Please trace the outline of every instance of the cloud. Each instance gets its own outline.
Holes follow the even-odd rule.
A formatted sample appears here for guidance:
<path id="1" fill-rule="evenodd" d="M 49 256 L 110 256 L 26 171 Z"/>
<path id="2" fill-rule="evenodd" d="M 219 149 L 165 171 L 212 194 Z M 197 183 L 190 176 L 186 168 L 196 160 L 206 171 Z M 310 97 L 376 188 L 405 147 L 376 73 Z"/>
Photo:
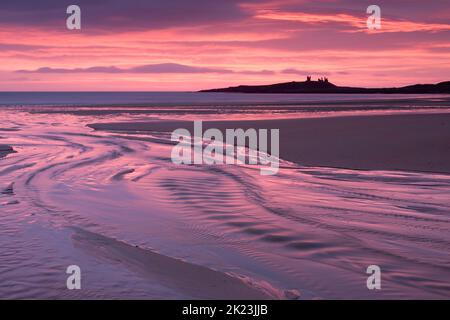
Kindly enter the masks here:
<path id="1" fill-rule="evenodd" d="M 330 73 L 326 72 L 308 71 L 296 70 L 298 69 L 293 68 L 289 68 L 281 71 L 280 73 L 285 74 L 302 76 L 317 75 L 327 75 Z"/>
<path id="2" fill-rule="evenodd" d="M 249 15 L 239 7 L 237 0 L 169 0 L 153 0 L 149 1 L 135 0 L 95 0 L 77 0 L 75 4 L 81 8 L 83 31 L 98 31 L 107 33 L 116 32 L 122 32 L 135 30 L 158 29 L 176 27 L 186 27 L 212 23 L 220 23 L 238 21 Z M 66 8 L 74 2 L 62 0 L 22 0 L 20 1 L 0 1 L 0 24 L 14 25 L 30 27 L 41 27 L 61 30 L 65 29 Z"/>
<path id="3" fill-rule="evenodd" d="M 68 89 L 72 90 L 125 88 L 129 90 L 180 90 L 230 86 L 248 83 L 255 84 L 282 82 L 311 75 L 315 77 L 329 74 L 333 81 L 342 85 L 379 86 L 378 72 L 389 75 L 389 85 L 401 85 L 418 81 L 429 82 L 444 81 L 449 73 L 450 1 L 446 0 L 425 1 L 421 0 L 376 0 L 382 11 L 382 31 L 368 32 L 366 25 L 368 0 L 126 0 L 38 0 L 0 1 L 0 85 L 3 89 L 38 90 Z M 65 29 L 66 7 L 70 4 L 78 4 L 82 11 L 82 31 L 72 31 Z M 13 83 L 10 77 L 29 77 L 36 80 Z"/>
<path id="4" fill-rule="evenodd" d="M 248 71 L 234 71 L 233 73 L 243 74 L 250 75 L 272 75 L 276 74 L 276 72 L 269 70 L 254 71 L 250 71 L 246 70 Z"/>
<path id="5" fill-rule="evenodd" d="M 45 46 L 33 45 L 18 44 L 12 43 L 0 43 L 0 51 L 31 51 L 39 49 L 46 48 Z"/>
<path id="6" fill-rule="evenodd" d="M 129 68 L 121 68 L 114 66 L 97 66 L 85 68 L 58 68 L 44 67 L 34 70 L 17 70 L 16 73 L 28 73 L 51 74 L 74 73 L 93 73 L 116 74 L 204 74 L 208 73 L 225 74 L 233 74 L 266 75 L 274 74 L 274 72 L 269 70 L 254 71 L 250 70 L 246 71 L 237 71 L 221 68 L 203 67 L 191 66 L 174 63 L 165 63 L 161 64 L 153 64 L 137 66 Z"/>
<path id="7" fill-rule="evenodd" d="M 36 70 L 19 70 L 15 72 L 22 73 L 62 73 L 111 73 L 115 74 L 124 73 L 135 73 L 139 74 L 156 73 L 232 73 L 232 71 L 226 69 L 202 67 L 196 67 L 173 63 L 164 63 L 162 64 L 157 64 L 145 65 L 128 68 L 121 68 L 113 66 L 97 66 L 85 68 L 59 68 L 43 67 Z"/>
<path id="8" fill-rule="evenodd" d="M 335 13 L 337 14 L 327 13 L 288 12 L 284 12 L 276 10 L 257 10 L 254 17 L 260 19 L 296 22 L 305 24 L 318 25 L 333 24 L 350 26 L 353 29 L 348 29 L 345 31 L 356 32 L 371 32 L 366 26 L 367 16 L 362 15 L 358 16 L 349 14 Z M 429 32 L 450 31 L 450 24 L 440 23 L 431 23 L 417 22 L 405 20 L 397 20 L 385 18 L 382 17 L 382 26 L 381 30 L 372 31 L 373 33 L 392 32 Z"/>

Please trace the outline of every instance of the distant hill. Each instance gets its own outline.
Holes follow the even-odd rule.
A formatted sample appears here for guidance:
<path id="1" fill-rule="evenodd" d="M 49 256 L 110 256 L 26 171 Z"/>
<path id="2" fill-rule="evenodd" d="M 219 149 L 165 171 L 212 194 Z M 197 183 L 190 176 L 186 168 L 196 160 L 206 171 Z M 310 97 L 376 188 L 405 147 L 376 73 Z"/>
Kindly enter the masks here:
<path id="1" fill-rule="evenodd" d="M 343 87 L 335 85 L 327 80 L 315 81 L 308 80 L 310 81 L 296 82 L 290 82 L 267 85 L 262 85 L 252 86 L 244 85 L 233 87 L 205 90 L 199 92 L 219 92 L 242 93 L 281 93 L 285 94 L 294 93 L 319 93 L 327 94 L 338 93 L 359 94 L 363 93 L 368 94 L 373 93 L 396 94 L 450 94 L 450 81 L 438 83 L 439 84 L 419 84 L 395 88 L 371 88 L 349 87 Z"/>

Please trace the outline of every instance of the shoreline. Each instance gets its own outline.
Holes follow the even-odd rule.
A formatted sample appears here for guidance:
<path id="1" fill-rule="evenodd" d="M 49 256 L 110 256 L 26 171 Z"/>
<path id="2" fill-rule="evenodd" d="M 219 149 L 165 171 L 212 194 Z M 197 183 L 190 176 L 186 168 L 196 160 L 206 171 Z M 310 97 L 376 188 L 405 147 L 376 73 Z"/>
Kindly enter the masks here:
<path id="1" fill-rule="evenodd" d="M 444 173 L 450 173 L 450 113 L 434 114 L 368 115 L 296 119 L 252 120 L 226 121 L 203 121 L 203 129 L 216 128 L 223 131 L 228 128 L 280 129 L 280 157 L 285 160 L 293 162 L 303 166 L 343 168 L 362 170 L 393 170 Z M 95 123 L 87 126 L 96 130 L 112 131 L 169 132 L 179 128 L 185 128 L 193 132 L 193 121 L 174 121 L 156 120 L 143 122 Z"/>

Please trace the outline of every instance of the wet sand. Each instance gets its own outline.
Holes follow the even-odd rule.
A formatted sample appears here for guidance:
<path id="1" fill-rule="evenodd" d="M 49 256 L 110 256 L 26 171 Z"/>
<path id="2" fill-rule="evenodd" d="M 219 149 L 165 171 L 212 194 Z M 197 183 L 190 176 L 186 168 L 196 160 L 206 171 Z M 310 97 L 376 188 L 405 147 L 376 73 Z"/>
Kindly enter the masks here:
<path id="1" fill-rule="evenodd" d="M 224 273 L 169 257 L 147 250 L 141 249 L 113 239 L 78 228 L 74 228 L 76 232 L 72 237 L 75 246 L 95 256 L 114 261 L 120 261 L 125 267 L 130 268 L 134 271 L 145 277 L 158 280 L 167 286 L 172 287 L 185 294 L 196 299 L 237 299 L 241 300 L 258 299 L 271 299 L 275 298 L 245 283 L 239 279 Z"/>
<path id="2" fill-rule="evenodd" d="M 268 295 L 276 298 L 299 299 L 432 299 L 448 297 L 450 226 L 448 194 L 450 175 L 419 172 L 363 171 L 328 168 L 289 167 L 274 176 L 261 176 L 253 166 L 182 166 L 173 164 L 169 157 L 172 146 L 167 134 L 153 133 L 193 125 L 189 122 L 164 121 L 126 115 L 116 117 L 31 114 L 0 111 L 6 130 L 2 143 L 19 151 L 0 160 L 0 242 L 3 248 L 0 260 L 0 298 L 46 298 L 109 299 L 114 298 L 173 299 L 255 298 Z M 448 123 L 448 115 L 403 115 L 289 120 L 239 121 L 219 121 L 208 123 L 204 127 L 272 127 L 281 129 L 281 139 L 290 153 L 309 143 L 323 153 L 333 146 L 325 138 L 342 143 L 349 152 L 370 138 L 382 137 L 379 147 L 384 155 L 392 151 L 381 149 L 387 144 L 407 143 L 415 158 L 426 152 L 432 143 L 448 136 L 448 127 L 439 127 L 440 122 Z M 372 263 L 383 267 L 383 291 L 367 291 L 365 269 Z M 82 268 L 82 290 L 67 290 L 65 269 L 74 264 Z M 86 125 L 101 121 L 123 123 L 98 125 L 99 129 L 115 128 L 120 131 L 94 131 Z M 305 141 L 294 135 L 300 132 L 311 138 Z M 445 158 L 448 154 L 437 149 L 434 155 Z M 360 161 L 366 157 L 353 152 L 352 156 Z M 315 161 L 324 161 L 317 153 Z M 136 125 L 137 118 L 144 122 Z"/>
<path id="3" fill-rule="evenodd" d="M 14 149 L 10 146 L 2 144 L 0 144 L 0 158 L 5 157 L 7 154 L 15 152 L 14 151 Z"/>
<path id="4" fill-rule="evenodd" d="M 320 118 L 230 121 L 209 121 L 203 123 L 203 130 L 210 128 L 217 128 L 223 131 L 228 128 L 280 129 L 280 158 L 306 166 L 344 168 L 368 170 L 394 170 L 450 173 L 450 112 L 440 114 L 411 114 L 389 115 L 351 116 Z M 97 130 L 120 131 L 145 131 L 170 132 L 178 128 L 185 128 L 193 132 L 193 123 L 189 121 L 149 121 L 141 122 L 105 123 L 88 125 Z"/>

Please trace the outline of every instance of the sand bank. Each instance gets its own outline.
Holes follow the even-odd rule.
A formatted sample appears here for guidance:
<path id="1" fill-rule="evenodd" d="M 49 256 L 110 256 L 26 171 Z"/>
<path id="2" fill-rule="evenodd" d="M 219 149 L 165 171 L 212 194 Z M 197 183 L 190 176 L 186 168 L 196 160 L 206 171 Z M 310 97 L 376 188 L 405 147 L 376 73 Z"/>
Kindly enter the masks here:
<path id="1" fill-rule="evenodd" d="M 216 128 L 223 130 L 230 128 L 280 129 L 280 158 L 306 166 L 319 166 L 371 170 L 399 170 L 450 173 L 450 113 L 441 114 L 413 114 L 354 116 L 302 119 L 251 120 L 241 121 L 214 121 L 204 122 L 203 129 Z M 192 131 L 193 123 L 189 121 L 149 121 L 147 122 L 135 122 L 93 124 L 89 126 L 97 130 L 126 131 L 147 131 L 170 132 L 178 128 L 186 128 Z"/>
<path id="2" fill-rule="evenodd" d="M 195 299 L 242 299 L 246 300 L 253 299 L 269 299 L 274 298 L 256 288 L 249 285 L 239 279 L 218 271 L 172 258 L 147 250 L 132 246 L 122 242 L 80 229 L 75 228 L 76 232 L 72 237 L 76 246 L 98 257 L 111 260 L 115 262 L 120 261 L 126 267 L 154 281 L 161 282 L 166 286 L 175 288 Z"/>

